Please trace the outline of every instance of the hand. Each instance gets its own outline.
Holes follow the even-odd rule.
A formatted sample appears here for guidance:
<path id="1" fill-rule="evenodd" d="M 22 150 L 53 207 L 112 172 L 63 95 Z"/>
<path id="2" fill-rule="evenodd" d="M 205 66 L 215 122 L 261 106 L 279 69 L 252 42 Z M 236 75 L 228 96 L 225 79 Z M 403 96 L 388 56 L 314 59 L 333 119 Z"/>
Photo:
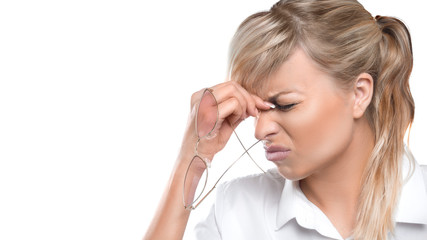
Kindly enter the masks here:
<path id="1" fill-rule="evenodd" d="M 249 93 L 237 83 L 233 81 L 227 81 L 229 82 L 222 83 L 211 88 L 212 93 L 216 100 L 218 108 L 218 119 L 216 115 L 216 106 L 211 107 L 215 101 L 211 101 L 212 103 L 201 105 L 199 112 L 199 118 L 204 112 L 208 111 L 208 119 L 200 121 L 198 128 L 200 132 L 204 121 L 208 122 L 203 125 L 209 125 L 209 130 L 204 132 L 201 137 L 205 136 L 211 129 L 216 120 L 216 125 L 210 137 L 202 138 L 198 146 L 197 153 L 201 156 L 210 160 L 211 160 L 215 154 L 224 148 L 235 128 L 245 119 L 251 116 L 256 117 L 259 110 L 267 110 L 271 107 L 265 104 L 263 100 L 257 96 Z M 195 127 L 197 109 L 204 91 L 204 89 L 193 94 L 191 101 L 192 110 L 190 116 L 190 127 L 187 131 L 197 139 L 197 133 Z M 195 146 L 194 137 L 193 138 L 194 146 Z"/>
<path id="2" fill-rule="evenodd" d="M 195 153 L 194 151 L 198 139 L 195 127 L 197 108 L 204 91 L 204 89 L 193 94 L 191 100 L 191 111 L 181 151 L 164 194 L 160 203 L 154 219 L 144 239 L 181 239 L 184 233 L 185 227 L 189 218 L 190 212 L 183 207 L 183 189 L 187 195 L 188 202 L 193 202 L 192 198 L 196 189 L 198 181 L 202 175 L 205 167 L 202 161 L 200 166 L 191 167 L 192 170 L 186 172 Z M 214 96 L 218 105 L 218 120 L 216 121 L 216 114 L 208 116 L 214 116 L 216 123 L 215 134 L 210 138 L 203 138 L 198 145 L 198 154 L 204 158 L 212 159 L 215 154 L 225 147 L 232 133 L 234 128 L 238 126 L 240 122 L 250 116 L 256 117 L 259 111 L 271 109 L 269 105 L 264 103 L 262 99 L 249 93 L 235 82 L 230 81 L 215 86 L 211 88 Z M 184 190 L 184 179 L 190 179 L 192 188 Z M 214 103 L 214 111 L 217 106 Z"/>

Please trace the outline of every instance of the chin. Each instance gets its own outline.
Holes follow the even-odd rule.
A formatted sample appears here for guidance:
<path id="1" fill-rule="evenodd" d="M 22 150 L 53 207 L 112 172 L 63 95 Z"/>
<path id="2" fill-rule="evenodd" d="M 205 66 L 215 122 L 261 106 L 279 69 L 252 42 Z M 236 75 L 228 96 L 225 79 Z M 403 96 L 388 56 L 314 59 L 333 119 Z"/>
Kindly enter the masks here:
<path id="1" fill-rule="evenodd" d="M 304 171 L 298 171 L 292 168 L 285 166 L 277 166 L 278 171 L 282 177 L 292 181 L 298 181 L 305 178 L 311 174 L 309 174 Z"/>

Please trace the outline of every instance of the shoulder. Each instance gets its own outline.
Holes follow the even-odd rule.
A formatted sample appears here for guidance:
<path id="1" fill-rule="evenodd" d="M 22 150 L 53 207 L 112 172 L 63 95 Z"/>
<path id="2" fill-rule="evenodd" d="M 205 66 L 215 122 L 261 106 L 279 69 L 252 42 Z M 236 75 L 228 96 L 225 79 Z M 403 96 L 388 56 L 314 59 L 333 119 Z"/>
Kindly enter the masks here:
<path id="1" fill-rule="evenodd" d="M 222 184 L 218 187 L 217 198 L 217 203 L 221 201 L 221 206 L 225 208 L 243 204 L 255 207 L 255 205 L 261 205 L 273 201 L 281 195 L 286 179 L 281 176 L 276 169 L 270 169 L 265 173 L 245 176 L 228 181 Z"/>
<path id="2" fill-rule="evenodd" d="M 270 169 L 264 173 L 251 175 L 246 176 L 234 179 L 226 182 L 221 185 L 221 189 L 224 194 L 230 194 L 237 191 L 241 194 L 248 194 L 255 193 L 259 194 L 263 192 L 267 192 L 272 191 L 276 192 L 278 189 L 282 190 L 284 185 L 285 179 L 278 173 L 277 169 Z"/>
<path id="3" fill-rule="evenodd" d="M 225 182 L 218 186 L 216 193 L 215 208 L 214 212 L 219 231 L 224 236 L 239 236 L 230 239 L 249 239 L 244 237 L 248 233 L 237 231 L 237 229 L 266 229 L 268 225 L 274 226 L 274 219 L 272 218 L 277 210 L 277 205 L 279 201 L 285 185 L 286 179 L 281 176 L 276 169 L 270 169 L 265 173 L 241 177 Z M 261 237 L 255 239 L 264 239 Z M 260 230 L 257 232 L 263 232 Z"/>
<path id="4" fill-rule="evenodd" d="M 405 145 L 405 153 L 403 158 L 402 171 L 405 182 L 411 179 L 412 178 L 416 178 L 418 183 L 419 184 L 423 185 L 423 187 L 427 194 L 427 165 L 421 164 L 420 163 L 414 156 L 409 148 Z M 407 173 L 405 179 L 405 172 Z"/>

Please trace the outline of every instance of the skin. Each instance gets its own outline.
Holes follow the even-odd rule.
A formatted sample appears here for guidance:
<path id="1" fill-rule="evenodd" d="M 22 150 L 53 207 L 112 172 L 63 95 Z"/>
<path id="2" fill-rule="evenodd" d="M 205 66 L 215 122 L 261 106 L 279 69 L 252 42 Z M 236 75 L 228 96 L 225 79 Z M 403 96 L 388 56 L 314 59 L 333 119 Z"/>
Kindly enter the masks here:
<path id="1" fill-rule="evenodd" d="M 265 111 L 258 115 L 256 126 L 256 137 L 267 141 L 269 145 L 283 147 L 290 150 L 290 154 L 286 159 L 274 162 L 283 177 L 293 180 L 300 180 L 300 187 L 309 200 L 319 207 L 329 218 L 343 237 L 349 237 L 354 227 L 356 218 L 358 197 L 360 193 L 362 176 L 367 161 L 374 146 L 374 136 L 363 114 L 372 99 L 373 81 L 369 74 L 363 73 L 356 80 L 353 89 L 343 90 L 333 78 L 319 69 L 315 63 L 299 48 L 293 54 L 268 81 L 268 91 L 262 94 L 264 98 L 269 99 L 279 106 L 295 105 L 282 111 L 279 107 L 273 110 Z"/>
<path id="2" fill-rule="evenodd" d="M 232 129 L 248 116 L 256 117 L 256 129 L 255 136 L 270 145 L 285 147 L 291 150 L 288 158 L 274 162 L 282 176 L 292 180 L 300 180 L 300 187 L 309 200 L 318 206 L 328 217 L 343 237 L 349 237 L 355 224 L 357 205 L 363 171 L 374 145 L 374 136 L 363 113 L 372 99 L 373 83 L 372 77 L 366 73 L 361 73 L 354 82 L 354 88 L 344 91 L 332 77 L 321 71 L 313 61 L 300 49 L 296 49 L 292 55 L 282 65 L 279 70 L 266 81 L 267 91 L 257 96 L 249 93 L 235 82 L 229 81 L 212 87 L 219 109 L 219 118 L 215 137 L 202 140 L 198 147 L 198 154 L 211 160 L 225 146 L 232 133 Z M 204 90 L 193 93 L 191 100 L 191 112 L 180 152 L 156 213 L 144 239 L 182 239 L 190 212 L 184 209 L 182 199 L 183 179 L 188 166 L 194 154 L 194 147 L 197 141 L 195 125 L 196 106 Z M 203 172 L 203 167 L 190 169 L 189 176 L 197 179 Z M 286 110 L 277 107 L 273 110 L 267 101 L 286 106 Z"/>

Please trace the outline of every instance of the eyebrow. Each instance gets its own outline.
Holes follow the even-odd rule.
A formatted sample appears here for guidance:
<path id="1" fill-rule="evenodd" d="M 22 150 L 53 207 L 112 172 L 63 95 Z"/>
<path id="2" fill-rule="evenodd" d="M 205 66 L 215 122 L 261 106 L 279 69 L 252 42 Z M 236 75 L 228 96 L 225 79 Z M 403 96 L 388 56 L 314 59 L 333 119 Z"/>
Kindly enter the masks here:
<path id="1" fill-rule="evenodd" d="M 268 102 L 274 103 L 278 100 L 277 99 L 279 96 L 288 94 L 296 92 L 299 93 L 301 93 L 297 90 L 285 90 L 283 91 L 282 91 L 268 98 Z"/>

